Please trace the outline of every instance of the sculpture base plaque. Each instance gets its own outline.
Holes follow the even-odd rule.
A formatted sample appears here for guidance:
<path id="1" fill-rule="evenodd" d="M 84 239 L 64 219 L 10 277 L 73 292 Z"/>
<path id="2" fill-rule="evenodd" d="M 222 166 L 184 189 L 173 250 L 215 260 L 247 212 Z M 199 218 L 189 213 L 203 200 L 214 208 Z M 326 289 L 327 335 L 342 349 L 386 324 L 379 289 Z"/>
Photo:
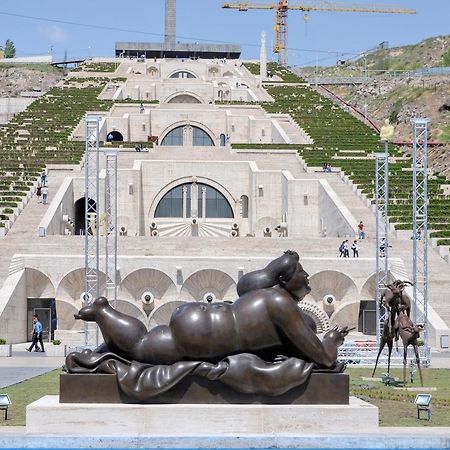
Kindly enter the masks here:
<path id="1" fill-rule="evenodd" d="M 313 373 L 306 384 L 290 390 L 283 395 L 274 397 L 258 395 L 243 394 L 235 391 L 217 381 L 212 382 L 196 376 L 191 376 L 184 379 L 168 391 L 155 397 L 151 397 L 147 403 L 154 404 L 269 404 L 279 405 L 290 404 L 315 405 L 349 405 L 349 378 L 348 374 L 320 373 Z M 102 374 L 62 374 L 60 378 L 60 403 L 138 403 L 120 391 L 116 375 Z"/>

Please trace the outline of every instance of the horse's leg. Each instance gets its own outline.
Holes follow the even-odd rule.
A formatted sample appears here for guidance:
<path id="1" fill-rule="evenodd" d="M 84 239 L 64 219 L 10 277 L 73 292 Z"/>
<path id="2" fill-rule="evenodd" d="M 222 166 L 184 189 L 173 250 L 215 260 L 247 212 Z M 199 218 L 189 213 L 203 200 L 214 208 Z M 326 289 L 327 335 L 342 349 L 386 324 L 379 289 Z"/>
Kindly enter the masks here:
<path id="1" fill-rule="evenodd" d="M 421 383 L 422 388 L 423 386 L 423 380 L 422 373 L 421 369 L 420 362 L 419 354 L 417 345 L 413 345 L 416 358 L 416 362 L 419 372 L 420 379 Z"/>
<path id="2" fill-rule="evenodd" d="M 394 339 L 390 338 L 387 340 L 388 350 L 388 370 L 387 372 L 389 377 L 390 373 L 390 362 L 393 345 L 393 340 Z"/>
<path id="3" fill-rule="evenodd" d="M 378 354 L 376 360 L 375 366 L 373 370 L 372 377 L 374 376 L 377 366 L 379 358 L 380 355 L 386 343 L 386 341 L 384 337 L 382 336 L 380 341 L 380 345 Z"/>
<path id="4" fill-rule="evenodd" d="M 407 357 L 407 347 L 405 341 L 404 343 L 403 360 L 403 385 L 406 386 L 406 375 Z"/>

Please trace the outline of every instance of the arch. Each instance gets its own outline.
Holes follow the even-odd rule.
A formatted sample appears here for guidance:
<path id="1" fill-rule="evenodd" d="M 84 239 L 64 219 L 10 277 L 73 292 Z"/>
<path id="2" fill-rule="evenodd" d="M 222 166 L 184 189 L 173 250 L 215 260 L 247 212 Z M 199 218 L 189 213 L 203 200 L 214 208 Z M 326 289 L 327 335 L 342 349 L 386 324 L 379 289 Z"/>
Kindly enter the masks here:
<path id="1" fill-rule="evenodd" d="M 335 298 L 336 302 L 341 302 L 350 299 L 354 300 L 355 298 L 359 298 L 357 287 L 353 280 L 347 275 L 341 272 L 333 270 L 326 270 L 316 273 L 310 277 L 311 295 L 316 302 L 321 303 L 323 302 L 323 298 L 327 295 L 331 295 Z"/>
<path id="2" fill-rule="evenodd" d="M 147 74 L 151 74 L 149 75 L 154 76 L 159 72 L 158 68 L 154 66 L 151 66 L 147 68 Z"/>
<path id="3" fill-rule="evenodd" d="M 71 303 L 75 303 L 80 306 L 82 305 L 81 295 L 84 291 L 85 287 L 85 269 L 83 268 L 74 269 L 66 274 L 59 283 L 56 290 L 56 300 L 64 300 Z M 104 273 L 100 271 L 99 276 L 99 291 L 103 293 L 106 285 L 106 277 Z"/>
<path id="4" fill-rule="evenodd" d="M 220 146 L 222 146 L 222 147 L 226 145 L 226 136 L 223 132 L 221 135 L 220 133 Z"/>
<path id="5" fill-rule="evenodd" d="M 316 325 L 317 330 L 317 334 L 325 332 L 329 330 L 331 326 L 331 324 L 327 314 L 321 309 L 318 305 L 308 301 L 302 300 L 298 305 L 301 310 L 306 314 L 313 319 Z"/>
<path id="6" fill-rule="evenodd" d="M 212 218 L 234 218 L 233 210 L 230 204 L 226 198 L 220 191 L 213 187 L 206 184 L 190 182 L 176 186 L 170 190 L 161 198 L 156 207 L 154 217 L 159 218 L 190 217 L 193 209 L 197 209 L 197 217 Z M 197 188 L 197 194 L 193 194 L 194 183 Z M 196 204 L 193 195 L 197 195 L 197 199 Z M 183 211 L 184 205 L 186 209 Z"/>
<path id="7" fill-rule="evenodd" d="M 57 328 L 64 330 L 80 330 L 84 329 L 84 323 L 80 320 L 75 320 L 74 315 L 78 312 L 78 308 L 74 304 L 64 300 L 57 300 L 55 301 L 57 320 Z"/>
<path id="8" fill-rule="evenodd" d="M 168 78 L 173 79 L 179 79 L 194 78 L 198 78 L 198 76 L 193 72 L 189 70 L 185 69 L 177 69 L 170 74 Z"/>
<path id="9" fill-rule="evenodd" d="M 48 276 L 42 272 L 36 269 L 27 267 L 25 270 L 26 284 L 26 298 L 55 298 L 55 288 L 52 282 Z"/>
<path id="10" fill-rule="evenodd" d="M 162 305 L 158 308 L 153 311 L 149 318 L 148 323 L 148 327 L 149 329 L 159 325 L 168 325 L 171 317 L 173 313 L 177 307 L 186 303 L 185 301 L 181 301 L 177 300 L 179 301 L 174 301 L 168 302 Z"/>
<path id="11" fill-rule="evenodd" d="M 85 214 L 86 210 L 85 206 L 86 202 L 85 201 L 85 196 L 75 201 L 74 206 L 74 235 L 85 235 Z M 96 207 L 96 201 L 90 198 L 88 199 L 89 210 L 95 211 Z"/>
<path id="12" fill-rule="evenodd" d="M 184 92 L 182 93 L 176 93 L 171 95 L 164 103 L 190 104 L 200 104 L 204 102 L 196 95 L 192 93 Z"/>
<path id="13" fill-rule="evenodd" d="M 235 205 L 236 201 L 230 191 L 224 186 L 216 181 L 209 178 L 196 176 L 196 177 L 188 176 L 190 177 L 182 177 L 172 181 L 163 187 L 155 196 L 150 206 L 148 216 L 150 218 L 150 222 L 153 219 L 157 206 L 162 198 L 172 189 L 178 186 L 185 184 L 193 183 L 195 178 L 195 182 L 198 183 L 208 185 L 214 188 L 218 191 L 223 195 L 230 205 Z M 235 217 L 234 210 L 232 207 L 233 213 L 233 218 Z"/>
<path id="14" fill-rule="evenodd" d="M 220 270 L 214 269 L 202 269 L 190 275 L 185 281 L 182 287 L 180 296 L 183 300 L 200 301 L 205 301 L 204 296 L 209 293 L 213 294 L 214 301 L 235 300 L 236 298 L 236 284 L 230 275 Z"/>
<path id="15" fill-rule="evenodd" d="M 163 272 L 159 270 L 151 268 L 142 268 L 129 273 L 121 282 L 118 295 L 126 300 L 141 302 L 141 297 L 144 292 L 151 292 L 154 296 L 155 306 L 156 308 L 165 302 L 177 299 L 178 295 L 177 289 L 175 284 L 169 276 Z"/>
<path id="16" fill-rule="evenodd" d="M 376 273 L 374 273 L 366 280 L 361 290 L 360 298 L 363 300 L 375 300 L 376 292 Z M 394 277 L 390 274 L 390 282 L 394 281 Z"/>
<path id="17" fill-rule="evenodd" d="M 115 309 L 118 311 L 136 318 L 145 324 L 146 324 L 147 320 L 146 316 L 140 308 L 134 304 L 128 301 L 118 299 L 115 305 Z"/>
<path id="18" fill-rule="evenodd" d="M 175 129 L 182 127 L 196 127 L 202 129 L 205 133 L 209 135 L 209 136 L 213 142 L 213 146 L 215 146 L 215 136 L 214 132 L 205 125 L 190 119 L 189 123 L 182 121 L 176 122 L 166 128 L 160 135 L 159 141 L 162 142 L 169 133 Z M 183 142 L 181 145 L 188 145 Z"/>
<path id="19" fill-rule="evenodd" d="M 337 325 L 341 327 L 345 326 L 358 328 L 358 322 L 360 307 L 360 301 L 350 301 L 342 304 L 338 306 L 330 318 L 332 324 Z"/>
<path id="20" fill-rule="evenodd" d="M 122 133 L 116 130 L 112 130 L 107 133 L 107 140 L 108 142 L 117 141 L 124 141 Z"/>
<path id="21" fill-rule="evenodd" d="M 173 128 L 165 134 L 161 141 L 161 146 L 215 146 L 214 140 L 209 133 L 202 128 L 198 126 L 190 124 L 185 124 Z"/>

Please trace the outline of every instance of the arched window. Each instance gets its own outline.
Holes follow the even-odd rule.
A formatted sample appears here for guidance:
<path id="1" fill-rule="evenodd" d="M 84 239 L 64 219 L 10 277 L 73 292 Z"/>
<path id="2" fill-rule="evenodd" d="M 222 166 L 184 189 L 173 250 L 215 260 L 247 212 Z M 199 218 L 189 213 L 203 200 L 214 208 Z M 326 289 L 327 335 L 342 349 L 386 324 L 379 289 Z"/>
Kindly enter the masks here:
<path id="1" fill-rule="evenodd" d="M 180 94 L 170 99 L 167 103 L 174 103 L 193 104 L 198 104 L 202 103 L 198 99 L 191 95 L 187 94 Z"/>
<path id="2" fill-rule="evenodd" d="M 231 206 L 226 198 L 216 189 L 208 185 L 200 183 L 188 183 L 177 186 L 164 195 L 160 201 L 155 211 L 154 218 L 188 218 L 192 216 L 203 218 L 235 218 Z"/>
<path id="3" fill-rule="evenodd" d="M 196 78 L 196 76 L 190 72 L 186 71 L 178 71 L 172 74 L 171 74 L 169 78 L 173 79 L 174 78 Z"/>
<path id="4" fill-rule="evenodd" d="M 222 133 L 220 136 L 220 146 L 225 146 L 226 144 L 226 135 Z"/>
<path id="5" fill-rule="evenodd" d="M 210 136 L 203 130 L 197 127 L 192 127 L 193 129 L 193 146 L 214 146 L 214 144 Z"/>
<path id="6" fill-rule="evenodd" d="M 185 127 L 181 126 L 170 131 L 164 138 L 161 143 L 161 146 L 183 146 L 183 132 L 184 128 Z"/>
<path id="7" fill-rule="evenodd" d="M 107 140 L 108 142 L 117 141 L 123 141 L 123 135 L 119 132 L 115 130 L 111 131 L 107 134 Z"/>
<path id="8" fill-rule="evenodd" d="M 205 131 L 198 127 L 189 125 L 183 125 L 175 128 L 168 133 L 166 135 L 161 142 L 161 146 L 214 146 L 214 142 L 212 139 Z"/>

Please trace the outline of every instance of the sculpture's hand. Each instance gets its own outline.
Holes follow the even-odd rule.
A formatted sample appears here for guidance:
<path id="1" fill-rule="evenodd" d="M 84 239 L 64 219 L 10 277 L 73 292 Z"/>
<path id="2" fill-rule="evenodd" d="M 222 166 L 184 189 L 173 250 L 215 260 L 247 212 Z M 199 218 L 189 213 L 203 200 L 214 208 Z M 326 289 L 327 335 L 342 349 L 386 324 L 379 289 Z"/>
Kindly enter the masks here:
<path id="1" fill-rule="evenodd" d="M 336 345 L 338 347 L 343 344 L 344 340 L 344 339 L 348 334 L 348 333 L 354 329 L 354 326 L 353 328 L 349 328 L 346 326 L 342 328 L 335 326 L 334 328 L 327 332 L 324 336 L 324 341 L 333 341 Z"/>
<path id="2" fill-rule="evenodd" d="M 274 364 L 280 364 L 289 359 L 289 357 L 284 355 L 277 355 L 274 360 L 273 363 Z"/>

